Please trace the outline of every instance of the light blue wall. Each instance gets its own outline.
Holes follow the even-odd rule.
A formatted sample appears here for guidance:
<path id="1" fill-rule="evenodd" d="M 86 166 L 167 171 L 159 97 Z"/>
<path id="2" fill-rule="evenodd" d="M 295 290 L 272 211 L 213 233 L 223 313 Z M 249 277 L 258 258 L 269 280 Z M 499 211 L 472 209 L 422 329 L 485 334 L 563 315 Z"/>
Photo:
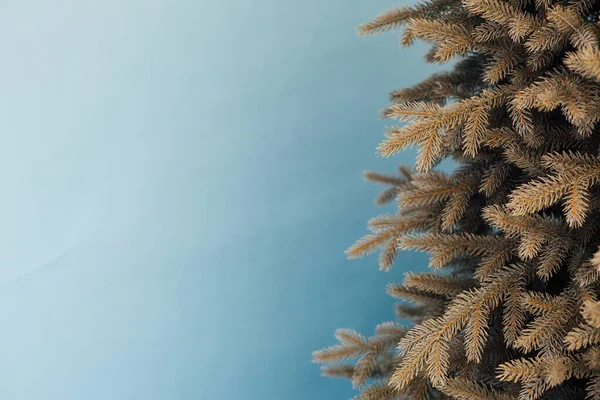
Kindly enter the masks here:
<path id="1" fill-rule="evenodd" d="M 370 335 L 374 325 L 393 316 L 392 301 L 384 292 L 385 283 L 400 280 L 403 270 L 424 268 L 425 256 L 403 254 L 397 268 L 388 274 L 377 271 L 376 257 L 347 262 L 342 251 L 364 233 L 365 220 L 380 212 L 372 203 L 378 188 L 360 180 L 363 169 L 392 171 L 397 163 L 412 162 L 413 152 L 386 161 L 373 154 L 387 122 L 377 120 L 391 90 L 415 83 L 435 70 L 421 61 L 426 47 L 399 50 L 396 33 L 366 39 L 354 36 L 354 26 L 396 4 L 390 1 L 309 0 L 300 2 L 268 0 L 56 0 L 8 1 L 0 7 L 0 129 L 0 179 L 3 189 L 0 198 L 0 397 L 6 399 L 242 399 L 246 400 L 345 399 L 354 394 L 347 382 L 322 379 L 310 358 L 312 350 L 332 344 L 336 327 L 355 327 Z"/>

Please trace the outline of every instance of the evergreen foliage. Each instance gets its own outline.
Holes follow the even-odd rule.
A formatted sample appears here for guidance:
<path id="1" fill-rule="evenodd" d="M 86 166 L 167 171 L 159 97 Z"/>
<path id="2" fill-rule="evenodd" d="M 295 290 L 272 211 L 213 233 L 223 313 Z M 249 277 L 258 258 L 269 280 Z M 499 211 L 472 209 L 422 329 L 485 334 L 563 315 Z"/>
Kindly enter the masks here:
<path id="1" fill-rule="evenodd" d="M 360 391 L 357 399 L 448 399 L 469 400 L 600 399 L 600 218 L 600 1 L 590 0 L 425 0 L 413 6 L 394 9 L 359 27 L 362 35 L 400 28 L 405 46 L 420 38 L 433 44 L 425 60 L 442 63 L 456 58 L 453 69 L 430 77 L 412 87 L 392 92 L 390 105 L 382 114 L 405 124 L 389 129 L 378 153 L 388 157 L 410 146 L 419 146 L 415 169 L 401 167 L 396 177 L 369 172 L 365 178 L 386 185 L 376 204 L 397 203 L 398 213 L 378 216 L 368 222 L 369 233 L 346 251 L 350 259 L 380 251 L 379 266 L 384 271 L 391 269 L 400 249 L 429 252 L 431 273 L 407 273 L 403 283 L 389 284 L 387 293 L 399 299 L 396 316 L 411 326 L 390 322 L 379 325 L 369 339 L 352 330 L 337 330 L 338 344 L 313 353 L 315 362 L 323 363 L 326 376 L 349 378 Z M 436 171 L 436 164 L 449 157 L 459 165 L 451 175 Z"/>

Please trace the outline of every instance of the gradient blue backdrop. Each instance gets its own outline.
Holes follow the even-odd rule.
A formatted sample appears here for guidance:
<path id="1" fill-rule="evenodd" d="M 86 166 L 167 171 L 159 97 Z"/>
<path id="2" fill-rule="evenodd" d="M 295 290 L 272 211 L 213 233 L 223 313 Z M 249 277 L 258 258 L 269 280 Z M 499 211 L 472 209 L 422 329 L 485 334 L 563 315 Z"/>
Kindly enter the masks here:
<path id="1" fill-rule="evenodd" d="M 342 251 L 364 233 L 366 220 L 380 212 L 372 202 L 379 188 L 361 180 L 363 169 L 392 171 L 398 163 L 412 162 L 413 152 L 384 161 L 373 154 L 387 122 L 377 119 L 391 90 L 416 83 L 435 69 L 421 60 L 426 47 L 400 50 L 396 33 L 372 38 L 356 38 L 354 26 L 397 4 L 389 0 L 308 0 L 297 2 L 269 0 L 56 0 L 8 1 L 0 5 L 1 92 L 0 204 L 0 397 L 6 399 L 268 399 L 346 399 L 354 394 L 348 382 L 322 379 L 318 367 L 310 362 L 312 350 L 332 344 L 335 327 L 354 327 L 370 335 L 375 324 L 393 317 L 393 301 L 384 292 L 385 283 L 400 280 L 403 270 L 424 268 L 426 256 L 403 254 L 396 269 L 388 274 L 377 271 L 376 257 L 347 262 Z"/>

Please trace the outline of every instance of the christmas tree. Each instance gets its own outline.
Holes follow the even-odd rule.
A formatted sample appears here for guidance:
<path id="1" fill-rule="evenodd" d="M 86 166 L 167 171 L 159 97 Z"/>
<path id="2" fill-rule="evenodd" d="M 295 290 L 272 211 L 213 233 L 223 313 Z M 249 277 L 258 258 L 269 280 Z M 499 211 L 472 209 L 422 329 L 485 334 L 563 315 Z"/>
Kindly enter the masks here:
<path id="1" fill-rule="evenodd" d="M 359 390 L 358 399 L 370 400 L 391 399 L 600 399 L 600 252 L 600 127 L 600 2 L 589 0 L 432 0 L 388 11 L 358 28 L 363 35 L 399 28 L 403 45 L 409 45 L 418 38 L 433 44 L 425 60 L 440 63 L 455 60 L 452 70 L 434 75 L 412 87 L 392 92 L 390 105 L 382 114 L 405 124 L 390 128 L 377 151 L 387 157 L 414 145 L 419 149 L 414 168 L 402 166 L 396 176 L 368 172 L 365 178 L 388 186 L 377 199 L 378 204 L 396 202 L 399 211 L 375 217 L 367 223 L 370 232 L 347 250 L 350 259 L 379 251 L 379 269 L 390 270 L 400 249 L 430 252 L 430 273 L 407 273 L 402 284 L 389 284 L 387 293 L 401 300 L 397 307 L 398 322 L 386 322 L 376 327 L 374 336 L 368 338 L 348 328 L 336 331 L 337 344 L 313 353 L 315 362 L 324 363 L 324 375 L 349 378 Z M 435 169 L 441 160 L 450 158 L 458 165 L 451 175 Z"/>

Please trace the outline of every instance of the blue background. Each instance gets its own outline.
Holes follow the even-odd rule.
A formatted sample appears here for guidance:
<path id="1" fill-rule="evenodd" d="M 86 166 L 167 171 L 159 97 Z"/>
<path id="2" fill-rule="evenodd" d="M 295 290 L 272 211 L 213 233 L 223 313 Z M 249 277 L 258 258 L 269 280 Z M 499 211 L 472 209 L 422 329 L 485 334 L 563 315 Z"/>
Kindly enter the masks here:
<path id="1" fill-rule="evenodd" d="M 8 1 L 0 7 L 1 89 L 0 210 L 0 397 L 7 399 L 346 399 L 354 394 L 348 382 L 321 378 L 318 365 L 311 364 L 311 351 L 334 343 L 333 332 L 338 327 L 352 327 L 371 335 L 375 324 L 393 318 L 393 300 L 384 293 L 386 283 L 401 280 L 402 271 L 424 268 L 426 256 L 404 253 L 392 273 L 378 272 L 376 256 L 349 262 L 342 251 L 366 232 L 366 220 L 380 212 L 372 202 L 380 188 L 361 179 L 362 170 L 393 171 L 398 163 L 413 163 L 413 151 L 385 161 L 374 154 L 387 122 L 378 119 L 390 91 L 419 82 L 436 68 L 423 62 L 424 46 L 400 50 L 396 32 L 372 38 L 355 37 L 355 26 L 398 4 L 390 1 L 309 0 L 298 2 L 267 0 L 58 0 Z"/>

